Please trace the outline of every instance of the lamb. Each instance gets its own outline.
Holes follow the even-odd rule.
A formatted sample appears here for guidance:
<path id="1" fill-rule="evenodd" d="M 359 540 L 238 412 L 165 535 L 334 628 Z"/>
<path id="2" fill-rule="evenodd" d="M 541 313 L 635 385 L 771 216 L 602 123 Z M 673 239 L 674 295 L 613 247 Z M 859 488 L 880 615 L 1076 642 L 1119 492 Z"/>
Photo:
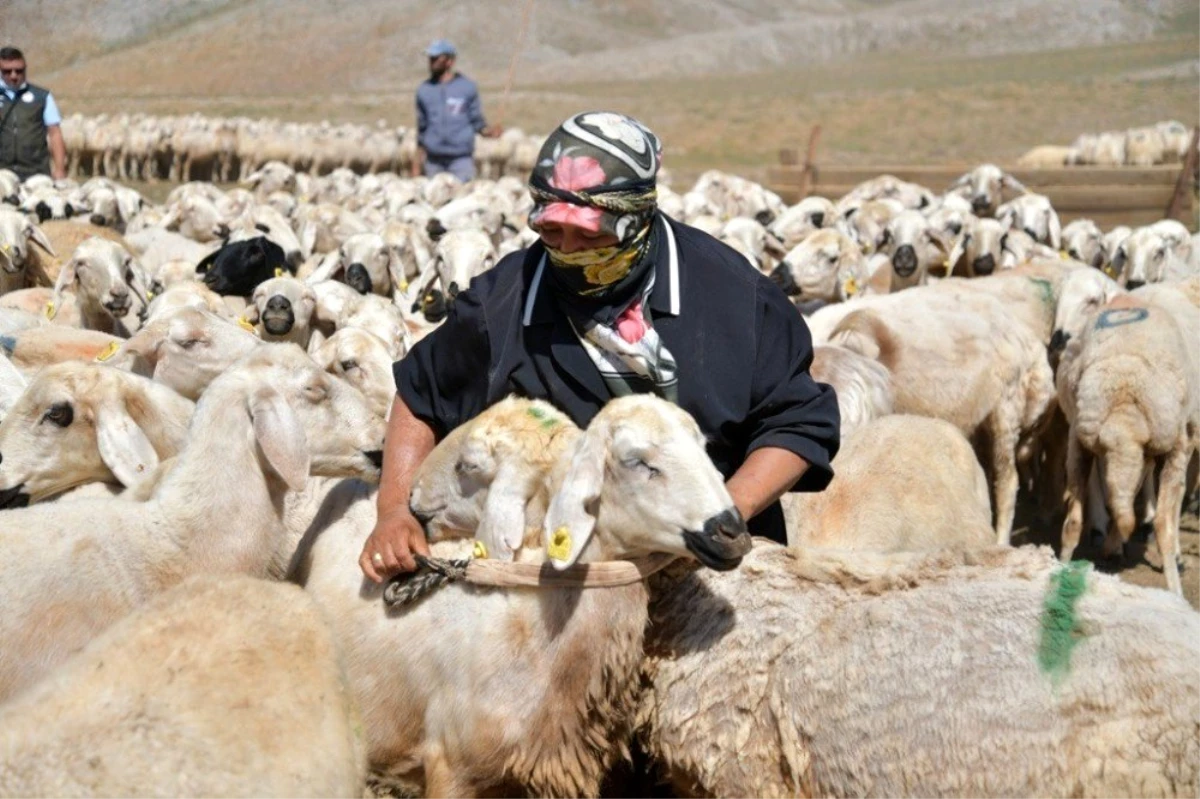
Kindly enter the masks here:
<path id="1" fill-rule="evenodd" d="M 67 361 L 92 361 L 107 353 L 111 353 L 122 342 L 119 338 L 103 332 L 49 325 L 26 329 L 14 334 L 0 336 L 0 351 L 9 358 L 15 367 L 29 375 L 46 366 Z"/>
<path id="2" fill-rule="evenodd" d="M 1025 232 L 1036 242 L 1046 245 L 1056 251 L 1061 249 L 1061 223 L 1048 198 L 1043 195 L 1032 193 L 1026 193 L 997 208 L 995 217 L 1009 228 Z"/>
<path id="3" fill-rule="evenodd" d="M 190 263 L 192 276 L 195 276 L 195 266 L 213 252 L 213 245 L 197 242 L 160 227 L 150 227 L 126 236 L 130 251 L 137 255 L 142 264 L 153 272 L 157 272 L 162 265 L 172 261 L 186 261 Z"/>
<path id="4" fill-rule="evenodd" d="M 267 238 L 261 236 L 229 244 L 210 254 L 196 266 L 196 271 L 202 274 L 205 284 L 222 296 L 250 296 L 256 286 L 272 277 L 280 277 L 293 270 L 285 260 L 282 248 Z"/>
<path id="5" fill-rule="evenodd" d="M 203 284 L 191 279 L 172 283 L 153 298 L 147 308 L 145 323 L 149 323 L 158 318 L 180 308 L 189 307 L 201 309 L 219 316 L 228 316 L 227 307 L 223 298 L 209 289 Z"/>
<path id="6" fill-rule="evenodd" d="M 331 279 L 340 279 L 361 294 L 373 293 L 384 296 L 391 296 L 393 286 L 405 282 L 404 265 L 400 255 L 377 233 L 362 233 L 348 237 L 335 252 L 328 255 L 322 264 L 307 278 L 310 283 Z"/>
<path id="7" fill-rule="evenodd" d="M 1071 146 L 1049 145 L 1041 145 L 1030 149 L 1016 160 L 1016 166 L 1026 169 L 1043 169 L 1064 167 L 1074 163 L 1079 155 L 1077 149 Z"/>
<path id="8" fill-rule="evenodd" d="M 810 368 L 810 374 L 814 380 L 833 386 L 837 395 L 842 436 L 846 437 L 863 425 L 878 417 L 889 415 L 893 412 L 894 400 L 889 371 L 878 362 L 846 348 L 832 345 L 816 345 L 814 349 L 814 355 Z"/>
<path id="9" fill-rule="evenodd" d="M 434 258 L 427 270 L 432 269 L 448 299 L 452 299 L 469 284 L 471 279 L 495 265 L 495 251 L 490 239 L 483 231 L 475 229 L 452 230 L 440 238 L 434 247 Z M 427 287 L 431 281 L 423 274 L 419 281 L 420 286 Z"/>
<path id="10" fill-rule="evenodd" d="M 972 217 L 965 224 L 961 235 L 948 259 L 952 263 L 948 272 L 973 277 L 991 275 L 1006 262 L 1004 258 L 1007 232 L 1002 223 L 994 219 Z"/>
<path id="11" fill-rule="evenodd" d="M 82 242 L 62 268 L 55 284 L 51 305 L 47 306 L 47 316 L 53 320 L 62 301 L 63 292 L 72 287 L 83 327 L 127 338 L 139 325 L 137 314 L 143 313 L 148 304 L 143 283 L 135 272 L 132 255 L 119 244 L 101 238 L 91 238 Z M 135 308 L 134 298 L 141 304 Z"/>
<path id="12" fill-rule="evenodd" d="M 1002 192 L 1006 189 L 1017 191 L 1023 194 L 1029 191 L 1017 179 L 994 164 L 982 164 L 960 177 L 947 192 L 959 195 L 970 201 L 973 213 L 980 217 L 990 217 L 996 215 L 1002 200 Z"/>
<path id="13" fill-rule="evenodd" d="M 997 543 L 1009 544 L 1018 486 L 1017 453 L 1025 450 L 1053 407 L 1053 375 L 1046 357 L 1045 343 L 1022 324 L 1015 324 L 1007 306 L 983 292 L 913 291 L 902 301 L 855 311 L 842 319 L 828 340 L 876 359 L 891 372 L 896 411 L 943 419 L 955 425 L 966 436 L 985 433 L 990 442 Z"/>
<path id="14" fill-rule="evenodd" d="M 662 767 L 677 795 L 736 796 L 1195 796 L 1200 787 L 1200 697 L 1194 672 L 1200 655 L 1200 617 L 1185 601 L 1168 593 L 1124 584 L 1114 577 L 1059 567 L 1048 547 L 884 554 L 794 550 L 758 541 L 740 569 L 722 574 L 678 565 L 652 578 L 644 693 L 639 700 L 639 737 L 651 761 Z"/>
<path id="15" fill-rule="evenodd" d="M 354 560 L 373 521 L 374 499 L 359 493 L 351 507 L 331 512 L 315 541 L 306 585 L 329 614 L 341 620 L 336 631 L 365 724 L 371 767 L 391 778 L 422 779 L 427 796 L 516 789 L 540 795 L 597 795 L 604 771 L 624 749 L 645 625 L 645 589 L 641 582 L 607 589 L 550 588 L 482 591 L 452 583 L 396 614 L 379 612 L 380 587 L 365 582 Z M 643 394 L 610 402 L 557 461 L 559 491 L 552 498 L 542 527 L 551 569 L 657 552 L 697 558 L 713 568 L 733 568 L 750 543 L 721 478 L 707 458 L 699 429 L 680 409 Z M 528 497 L 493 484 L 484 506 L 507 505 L 502 516 L 520 521 Z M 534 420 L 547 437 L 570 424 L 558 414 Z M 491 461 L 496 480 L 502 482 L 511 463 Z M 488 472 L 479 472 L 477 483 L 488 483 Z M 377 679 L 379 672 L 390 675 L 386 685 Z"/>
<path id="16" fill-rule="evenodd" d="M 929 220 L 917 211 L 907 210 L 892 218 L 887 226 L 883 244 L 879 252 L 888 256 L 887 268 L 890 276 L 888 292 L 892 293 L 914 286 L 924 284 L 931 268 L 937 268 L 947 272 L 952 265 L 950 258 L 953 245 L 942 233 L 931 226 Z"/>
<path id="17" fill-rule="evenodd" d="M 315 361 L 328 372 L 342 378 L 365 396 L 376 414 L 385 418 L 389 415 L 396 393 L 393 365 L 397 358 L 388 344 L 372 333 L 358 327 L 348 326 L 337 331 L 331 337 L 320 344 L 312 354 Z"/>
<path id="18" fill-rule="evenodd" d="M 284 492 L 305 489 L 309 474 L 376 477 L 380 462 L 383 420 L 372 416 L 358 392 L 323 372 L 294 344 L 265 345 L 243 358 L 210 386 L 196 408 L 186 447 L 146 503 L 91 500 L 5 511 L 4 535 L 0 537 L 0 596 L 11 611 L 0 620 L 0 702 L 36 681 L 120 618 L 192 574 L 267 574 L 279 541 L 289 533 L 281 518 Z"/>
<path id="19" fill-rule="evenodd" d="M 831 201 L 822 197 L 811 196 L 805 198 L 795 205 L 788 208 L 771 223 L 768 230 L 780 243 L 780 248 L 785 252 L 793 248 L 809 234 L 824 227 L 832 225 L 836 217 L 836 209 Z"/>
<path id="20" fill-rule="evenodd" d="M 721 241 L 736 250 L 746 258 L 753 268 L 766 274 L 770 274 L 773 261 L 767 252 L 767 244 L 768 234 L 766 228 L 757 221 L 746 217 L 734 217 L 725 223 L 717 237 Z"/>
<path id="21" fill-rule="evenodd" d="M 266 281 L 256 287 L 243 318 L 250 324 L 255 326 L 258 333 L 265 341 L 289 341 L 307 349 L 312 335 L 314 316 L 316 309 L 316 296 L 310 287 L 293 277 L 278 277 Z"/>
<path id="22" fill-rule="evenodd" d="M 170 389 L 139 376 L 97 363 L 68 362 L 48 367 L 37 374 L 0 424 L 0 507 L 21 506 L 42 501 L 82 484 L 102 482 L 134 487 L 148 478 L 161 461 L 175 456 L 183 446 L 194 405 Z"/>
<path id="23" fill-rule="evenodd" d="M 1178 526 L 1188 463 L 1200 444 L 1200 374 L 1197 369 L 1200 333 L 1195 307 L 1180 295 L 1170 308 L 1171 296 L 1164 294 L 1151 304 L 1128 296 L 1117 297 L 1086 318 L 1080 335 L 1068 343 L 1061 359 L 1057 383 L 1060 402 L 1070 426 L 1067 461 L 1068 510 L 1062 533 L 1062 558 L 1069 561 L 1078 543 L 1082 525 L 1083 499 L 1093 457 L 1101 462 L 1111 522 L 1103 551 L 1105 555 L 1117 554 L 1136 526 L 1132 503 L 1147 470 L 1157 460 L 1162 464 L 1154 524 L 1156 540 L 1169 590 L 1183 594 L 1176 559 L 1179 553 Z"/>
<path id="24" fill-rule="evenodd" d="M 361 732 L 329 627 L 314 603 L 296 587 L 242 577 L 199 577 L 161 595 L 108 630 L 58 671 L 0 710 L 0 793 L 7 795 L 51 795 L 362 796 L 365 762 Z"/>
<path id="25" fill-rule="evenodd" d="M 820 493 L 789 493 L 783 499 L 789 546 L 816 547 L 883 552 L 929 550 L 951 547 L 983 548 L 994 543 L 988 482 L 968 439 L 952 425 L 941 420 L 905 415 L 878 417 L 843 435 L 842 446 L 834 461 L 835 477 Z"/>

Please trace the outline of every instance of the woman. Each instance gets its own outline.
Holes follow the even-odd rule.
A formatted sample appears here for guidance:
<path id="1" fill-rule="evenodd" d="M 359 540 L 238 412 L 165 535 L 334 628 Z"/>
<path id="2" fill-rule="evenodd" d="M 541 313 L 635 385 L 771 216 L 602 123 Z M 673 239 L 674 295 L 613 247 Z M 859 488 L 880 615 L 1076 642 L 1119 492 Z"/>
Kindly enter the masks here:
<path id="1" fill-rule="evenodd" d="M 804 320 L 783 293 L 736 252 L 703 232 L 666 218 L 656 209 L 656 177 L 662 151 L 657 137 L 636 120 L 616 113 L 590 112 L 570 117 L 546 139 L 529 182 L 535 205 L 528 222 L 541 238 L 532 248 L 511 254 L 458 295 L 445 323 L 394 366 L 398 391 L 389 424 L 378 503 L 378 521 L 359 558 L 364 574 L 378 582 L 398 571 L 415 569 L 413 553 L 428 553 L 422 528 L 407 508 L 411 484 L 420 462 L 449 431 L 509 394 L 546 399 L 562 409 L 582 428 L 611 397 L 650 390 L 690 411 L 710 441 L 709 454 L 726 477 L 728 490 L 753 533 L 786 542 L 780 496 L 787 490 L 820 491 L 832 477 L 830 463 L 838 447 L 839 418 L 834 390 L 811 379 L 812 343 Z"/>

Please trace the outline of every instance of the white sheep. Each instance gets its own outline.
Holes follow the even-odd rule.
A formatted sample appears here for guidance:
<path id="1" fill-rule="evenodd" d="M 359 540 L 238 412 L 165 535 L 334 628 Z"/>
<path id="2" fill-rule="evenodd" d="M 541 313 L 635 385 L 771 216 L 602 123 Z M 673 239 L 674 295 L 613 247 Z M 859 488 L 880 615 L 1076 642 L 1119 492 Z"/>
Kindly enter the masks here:
<path id="1" fill-rule="evenodd" d="M 1181 280 L 1200 273 L 1200 253 L 1193 252 L 1193 244 L 1190 232 L 1180 223 L 1173 220 L 1165 220 L 1135 230 L 1118 245 L 1111 263 L 1119 275 L 1119 281 L 1125 286 L 1132 290 L 1146 283 Z"/>
<path id="2" fill-rule="evenodd" d="M 6 699 L 43 676 L 83 645 L 144 602 L 193 574 L 236 573 L 265 576 L 287 531 L 281 518 L 284 493 L 306 488 L 309 474 L 374 477 L 378 472 L 383 420 L 372 415 L 358 392 L 322 371 L 295 344 L 265 345 L 240 360 L 210 386 L 197 406 L 184 450 L 146 503 L 87 500 L 4 511 L 4 535 L 0 537 L 0 596 L 11 611 L 0 618 L 0 699 Z"/>
<path id="3" fill-rule="evenodd" d="M 55 257 L 54 247 L 39 226 L 34 224 L 26 215 L 11 209 L 0 207 L 0 294 L 5 294 L 14 290 L 36 285 L 43 280 L 47 280 L 46 269 L 34 247 L 39 247 L 46 256 Z"/>
<path id="4" fill-rule="evenodd" d="M 1176 560 L 1179 553 L 1179 518 L 1189 462 L 1200 444 L 1200 327 L 1196 307 L 1180 296 L 1174 301 L 1165 293 L 1150 304 L 1132 296 L 1119 296 L 1085 317 L 1080 334 L 1068 342 L 1061 358 L 1057 381 L 1059 400 L 1070 426 L 1067 461 L 1068 510 L 1062 533 L 1062 558 L 1069 561 L 1080 539 L 1084 497 L 1093 457 L 1099 461 L 1107 494 L 1108 509 L 1112 519 L 1103 551 L 1107 555 L 1118 554 L 1135 529 L 1133 502 L 1148 468 L 1156 461 L 1161 462 L 1154 529 L 1168 588 L 1178 594 L 1183 593 Z"/>
<path id="5" fill-rule="evenodd" d="M 426 795 L 451 795 L 511 786 L 540 795 L 597 795 L 605 770 L 624 750 L 646 623 L 644 584 L 601 589 L 480 590 L 454 583 L 397 612 L 379 612 L 380 588 L 365 582 L 354 559 L 374 521 L 374 498 L 359 492 L 349 508 L 332 509 L 317 532 L 306 587 L 339 623 L 336 630 L 364 719 L 372 768 L 388 776 L 423 783 Z M 634 396 L 611 401 L 558 460 L 560 490 L 551 500 L 541 532 L 552 568 L 662 552 L 697 558 L 715 567 L 732 568 L 749 543 L 720 476 L 706 456 L 703 437 L 693 421 L 677 408 L 648 396 Z M 523 486 L 510 459 L 494 459 L 490 456 L 465 468 L 480 468 L 476 484 L 490 484 L 485 510 L 515 521 L 520 536 L 527 494 L 503 488 Z M 548 438 L 571 424 L 558 414 L 530 419 Z M 452 469 L 458 458 L 443 461 Z"/>
<path id="6" fill-rule="evenodd" d="M 840 302 L 852 298 L 866 289 L 868 276 L 866 260 L 861 249 L 852 238 L 835 229 L 825 228 L 812 233 L 787 253 L 772 273 L 772 279 L 790 296 L 801 301 L 816 300 L 827 302 Z"/>
<path id="7" fill-rule="evenodd" d="M 393 374 L 393 364 L 398 358 L 393 354 L 394 349 L 374 334 L 360 327 L 348 326 L 337 331 L 312 352 L 312 357 L 325 370 L 344 379 L 360 391 L 367 399 L 376 414 L 387 418 L 396 395 L 396 386 Z"/>
<path id="8" fill-rule="evenodd" d="M 188 399 L 196 400 L 209 384 L 241 357 L 262 343 L 260 339 L 251 332 L 218 316 L 195 308 L 186 307 L 165 313 L 147 325 L 121 345 L 113 360 L 119 364 L 126 359 L 132 360 L 134 368 L 151 375 L 157 381 L 171 388 Z"/>
<path id="9" fill-rule="evenodd" d="M 1043 244 L 1056 251 L 1061 248 L 1061 224 L 1057 213 L 1046 196 L 1033 193 L 1026 193 L 998 207 L 995 217 L 1011 229 L 1025 232 L 1037 243 Z"/>
<path id="10" fill-rule="evenodd" d="M 884 552 L 940 549 L 947 547 L 981 548 L 994 544 L 988 482 L 969 441 L 958 429 L 944 421 L 911 415 L 890 415 L 872 420 L 843 435 L 842 445 L 834 461 L 835 478 L 819 493 L 788 493 L 783 499 L 789 545 Z"/>
<path id="11" fill-rule="evenodd" d="M 1102 268 L 1105 263 L 1105 259 L 1103 233 L 1091 219 L 1076 219 L 1064 227 L 1062 231 L 1062 249 L 1069 257 L 1098 269 Z"/>
<path id="12" fill-rule="evenodd" d="M 816 345 L 809 372 L 814 380 L 830 385 L 835 389 L 839 410 L 841 434 L 844 438 L 869 421 L 892 413 L 894 404 L 890 372 L 879 362 L 846 348 L 832 345 Z"/>
<path id="13" fill-rule="evenodd" d="M 297 588 L 246 577 L 198 577 L 156 598 L 109 629 L 59 670 L 0 709 L 0 793 L 11 795 L 130 796 L 134 795 L 277 796 L 362 796 L 366 766 L 360 729 L 330 628 L 314 603 Z"/>
<path id="14" fill-rule="evenodd" d="M 143 311 L 148 304 L 142 284 L 134 270 L 133 256 L 118 243 L 99 238 L 92 238 L 81 243 L 61 269 L 54 287 L 54 295 L 45 313 L 53 319 L 62 300 L 63 293 L 70 287 L 75 297 L 83 327 L 125 337 L 139 326 L 138 313 Z"/>
<path id="15" fill-rule="evenodd" d="M 161 461 L 175 456 L 183 445 L 194 405 L 170 389 L 139 376 L 96 363 L 66 362 L 40 370 L 0 424 L 0 507 L 23 502 L 40 502 L 79 485 L 96 482 L 116 483 L 133 488 L 149 478 Z"/>
<path id="16" fill-rule="evenodd" d="M 653 578 L 639 737 L 652 763 L 659 765 L 677 795 L 732 796 L 1195 796 L 1200 788 L 1200 688 L 1195 675 L 1200 656 L 1200 616 L 1183 599 L 1095 573 L 1062 572 L 1048 547 L 884 554 L 794 550 L 758 541 L 738 570 L 722 573 L 677 566 Z"/>
<path id="17" fill-rule="evenodd" d="M 0 337 L 0 351 L 9 358 L 15 367 L 26 374 L 31 374 L 46 366 L 67 361 L 92 361 L 101 356 L 112 352 L 122 341 L 117 337 L 97 331 L 51 325 L 45 325 L 25 329 Z"/>
<path id="18" fill-rule="evenodd" d="M 313 332 L 314 315 L 316 311 L 316 295 L 310 287 L 295 278 L 285 276 L 267 280 L 255 288 L 243 318 L 254 326 L 262 339 L 270 342 L 289 341 L 307 349 Z"/>
<path id="19" fill-rule="evenodd" d="M 944 273 L 952 267 L 951 254 L 953 243 L 938 230 L 931 225 L 930 220 L 918 211 L 906 210 L 893 217 L 887 225 L 883 243 L 878 252 L 888 255 L 887 268 L 889 277 L 888 292 L 892 293 L 926 283 L 930 270 L 935 269 Z"/>
<path id="20" fill-rule="evenodd" d="M 980 217 L 990 217 L 996 215 L 1003 198 L 1002 194 L 1005 189 L 1019 192 L 1024 195 L 1028 190 L 1017 179 L 994 164 L 982 164 L 958 178 L 948 191 L 970 201 L 973 213 Z"/>

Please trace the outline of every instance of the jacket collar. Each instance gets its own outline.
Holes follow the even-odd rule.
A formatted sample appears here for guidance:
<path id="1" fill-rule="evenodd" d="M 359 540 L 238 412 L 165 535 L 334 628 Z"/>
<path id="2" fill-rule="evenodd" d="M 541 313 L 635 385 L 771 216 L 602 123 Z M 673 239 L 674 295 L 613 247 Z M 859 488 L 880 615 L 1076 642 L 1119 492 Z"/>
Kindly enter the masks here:
<path id="1" fill-rule="evenodd" d="M 655 224 L 662 224 L 666 246 L 658 248 L 656 261 L 654 265 L 655 281 L 650 298 L 650 308 L 657 315 L 679 316 L 680 310 L 679 263 L 678 249 L 675 234 L 667 218 L 659 212 Z M 555 321 L 557 309 L 550 289 L 543 285 L 544 272 L 547 266 L 545 253 L 539 242 L 530 250 L 530 254 L 538 259 L 529 287 L 522 316 L 523 326 L 549 324 Z"/>

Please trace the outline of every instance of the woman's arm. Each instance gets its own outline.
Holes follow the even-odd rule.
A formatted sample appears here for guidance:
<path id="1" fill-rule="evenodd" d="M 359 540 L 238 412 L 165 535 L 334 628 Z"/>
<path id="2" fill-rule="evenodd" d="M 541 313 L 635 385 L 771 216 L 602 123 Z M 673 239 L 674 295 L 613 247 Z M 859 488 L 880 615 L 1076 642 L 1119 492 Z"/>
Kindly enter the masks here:
<path id="1" fill-rule="evenodd" d="M 367 578 L 379 583 L 396 572 L 416 570 L 413 553 L 428 555 L 429 551 L 423 529 L 409 509 L 409 500 L 414 476 L 421 463 L 434 447 L 435 435 L 431 427 L 413 414 L 401 397 L 397 396 L 394 401 L 385 439 L 381 479 L 377 502 L 377 524 L 364 545 L 358 562 Z"/>
<path id="2" fill-rule="evenodd" d="M 748 521 L 777 500 L 793 486 L 808 470 L 809 464 L 805 459 L 789 450 L 778 447 L 766 446 L 752 451 L 741 466 L 727 482 L 726 486 L 743 518 Z"/>

